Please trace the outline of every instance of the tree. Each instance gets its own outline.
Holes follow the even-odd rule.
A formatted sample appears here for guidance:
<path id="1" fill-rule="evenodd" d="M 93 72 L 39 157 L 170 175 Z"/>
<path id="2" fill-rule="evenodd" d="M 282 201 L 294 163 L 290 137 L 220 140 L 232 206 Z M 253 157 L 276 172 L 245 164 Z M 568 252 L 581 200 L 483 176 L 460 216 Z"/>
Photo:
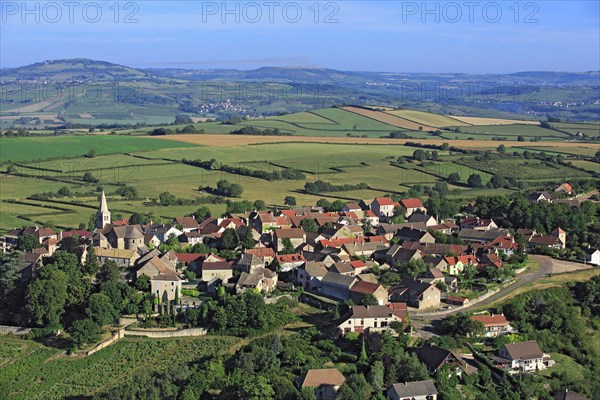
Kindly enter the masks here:
<path id="1" fill-rule="evenodd" d="M 290 238 L 283 238 L 282 241 L 283 249 L 279 252 L 282 254 L 291 254 L 295 252 L 295 249 L 292 243 Z"/>
<path id="2" fill-rule="evenodd" d="M 71 340 L 77 347 L 81 347 L 85 344 L 95 343 L 98 339 L 99 341 L 101 328 L 95 321 L 90 318 L 83 319 L 74 321 L 72 325 L 69 330 Z"/>
<path id="3" fill-rule="evenodd" d="M 159 194 L 159 201 L 162 206 L 164 206 L 175 205 L 177 201 L 175 196 L 173 195 L 168 192 L 163 192 Z"/>
<path id="4" fill-rule="evenodd" d="M 87 253 L 85 258 L 85 262 L 83 265 L 83 271 L 88 274 L 90 275 L 94 275 L 95 274 L 99 271 L 100 267 L 99 264 L 97 256 L 96 258 L 94 247 L 90 246 Z"/>
<path id="5" fill-rule="evenodd" d="M 372 294 L 367 294 L 363 296 L 361 300 L 362 305 L 367 306 L 376 305 L 380 304 L 379 303 L 376 297 Z"/>
<path id="6" fill-rule="evenodd" d="M 479 188 L 483 186 L 482 179 L 480 175 L 478 174 L 471 174 L 468 179 L 467 182 L 467 184 L 471 187 L 475 188 Z"/>
<path id="7" fill-rule="evenodd" d="M 520 135 L 517 137 L 517 141 L 521 142 L 525 142 L 525 140 L 526 140 L 524 136 Z"/>
<path id="8" fill-rule="evenodd" d="M 197 221 L 203 221 L 211 217 L 211 212 L 209 208 L 205 206 L 203 206 L 199 208 L 192 214 Z"/>
<path id="9" fill-rule="evenodd" d="M 245 249 L 250 249 L 255 247 L 257 242 L 254 238 L 253 235 L 253 231 L 252 227 L 248 226 L 245 231 L 244 237 L 242 241 L 242 244 Z"/>
<path id="10" fill-rule="evenodd" d="M 219 240 L 219 245 L 220 249 L 232 250 L 236 249 L 240 242 L 239 237 L 235 229 L 231 228 L 227 228 L 222 234 Z"/>
<path id="11" fill-rule="evenodd" d="M 339 389 L 336 396 L 336 400 L 360 400 L 369 399 L 371 395 L 372 389 L 362 374 L 352 374 L 346 381 Z"/>
<path id="12" fill-rule="evenodd" d="M 324 198 L 320 199 L 319 199 L 316 204 L 319 207 L 321 207 L 327 211 L 330 207 L 331 206 L 331 202 L 326 199 L 322 199 Z"/>
<path id="13" fill-rule="evenodd" d="M 62 271 L 53 269 L 47 272 L 42 271 L 39 277 L 34 280 L 29 286 L 27 292 L 27 309 L 31 314 L 35 322 L 39 326 L 43 326 L 56 329 L 61 327 L 60 318 L 64 311 L 68 296 L 67 290 L 68 282 L 67 274 Z"/>
<path id="14" fill-rule="evenodd" d="M 89 150 L 86 154 L 86 157 L 89 158 L 95 158 L 97 156 L 97 152 L 96 151 L 92 149 L 93 150 Z"/>
<path id="15" fill-rule="evenodd" d="M 310 218 L 306 218 L 301 221 L 300 225 L 303 230 L 308 233 L 317 233 L 318 231 L 318 226 L 315 220 L 315 219 Z"/>
<path id="16" fill-rule="evenodd" d="M 241 197 L 243 191 L 243 187 L 236 183 L 231 183 L 226 180 L 221 180 L 217 182 L 216 193 L 227 197 Z"/>
<path id="17" fill-rule="evenodd" d="M 104 262 L 99 271 L 96 275 L 97 280 L 101 283 L 111 281 L 119 281 L 121 276 L 120 274 L 120 270 L 116 262 L 110 260 Z"/>
<path id="18" fill-rule="evenodd" d="M 376 360 L 371 367 L 371 370 L 369 376 L 369 382 L 373 388 L 376 392 L 380 392 L 384 389 L 385 381 L 384 383 L 385 373 L 385 368 L 383 362 L 380 360 Z"/>
<path id="19" fill-rule="evenodd" d="M 284 204 L 289 206 L 291 209 L 291 207 L 296 205 L 296 198 L 293 196 L 286 196 L 284 200 Z"/>
<path id="20" fill-rule="evenodd" d="M 259 211 L 263 211 L 267 209 L 267 205 L 266 205 L 265 201 L 261 200 L 255 200 L 253 203 L 255 210 Z"/>
<path id="21" fill-rule="evenodd" d="M 129 220 L 129 224 L 134 225 L 142 225 L 147 223 L 147 218 L 143 215 L 139 213 L 134 213 L 130 216 Z"/>
<path id="22" fill-rule="evenodd" d="M 129 200 L 133 200 L 137 198 L 138 197 L 138 193 L 136 188 L 129 186 L 124 186 L 117 190 L 117 193 L 123 198 Z"/>
<path id="23" fill-rule="evenodd" d="M 425 152 L 421 149 L 418 149 L 414 151 L 412 156 L 413 158 L 414 159 L 418 161 L 423 161 L 427 159 L 427 156 Z"/>
<path id="24" fill-rule="evenodd" d="M 452 315 L 443 320 L 441 326 L 442 331 L 450 335 L 457 336 L 478 336 L 484 333 L 485 329 L 483 323 L 480 321 L 475 321 L 470 318 L 470 314 L 461 313 L 459 314 Z"/>
<path id="25" fill-rule="evenodd" d="M 460 174 L 456 172 L 452 173 L 448 176 L 448 182 L 452 184 L 455 184 L 460 182 L 461 178 Z"/>
<path id="26" fill-rule="evenodd" d="M 141 291 L 149 291 L 150 287 L 150 277 L 144 274 L 141 274 L 136 280 L 135 285 L 136 289 L 137 289 Z"/>
<path id="27" fill-rule="evenodd" d="M 17 243 L 17 249 L 20 250 L 24 252 L 28 252 L 40 246 L 39 242 L 36 238 L 35 236 L 26 233 L 20 236 L 19 237 Z"/>
<path id="28" fill-rule="evenodd" d="M 439 181 L 435 183 L 433 187 L 434 192 L 436 192 L 441 196 L 443 196 L 447 194 L 449 190 L 448 187 L 448 186 L 445 182 Z"/>
<path id="29" fill-rule="evenodd" d="M 62 196 L 66 197 L 70 196 L 71 193 L 69 188 L 65 186 L 63 187 L 62 187 L 58 190 L 58 194 L 62 195 Z"/>
<path id="30" fill-rule="evenodd" d="M 503 145 L 505 144 L 501 144 L 496 148 L 497 152 L 501 154 L 505 154 L 506 150 L 505 146 Z"/>
<path id="31" fill-rule="evenodd" d="M 119 313 L 114 307 L 109 297 L 102 293 L 95 293 L 90 296 L 86 310 L 86 315 L 95 322 L 101 326 L 114 322 L 117 317 L 118 317 Z"/>
<path id="32" fill-rule="evenodd" d="M 97 183 L 100 181 L 90 172 L 86 172 L 83 176 L 83 178 L 82 178 L 85 182 L 92 183 Z"/>
<path id="33" fill-rule="evenodd" d="M 17 252 L 14 252 L 5 254 L 0 257 L 0 300 L 6 301 L 7 296 L 14 290 L 19 279 L 20 275 L 17 271 L 21 254 Z"/>

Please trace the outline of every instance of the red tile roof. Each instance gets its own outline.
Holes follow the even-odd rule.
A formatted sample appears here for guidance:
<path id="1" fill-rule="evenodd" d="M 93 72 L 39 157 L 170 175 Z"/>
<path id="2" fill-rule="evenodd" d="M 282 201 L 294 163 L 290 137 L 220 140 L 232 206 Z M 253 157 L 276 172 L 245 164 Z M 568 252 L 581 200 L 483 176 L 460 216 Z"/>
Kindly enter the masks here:
<path id="1" fill-rule="evenodd" d="M 353 260 L 355 261 L 351 261 L 350 264 L 353 268 L 357 269 L 358 268 L 362 268 L 367 266 L 367 265 L 364 261 L 360 260 Z"/>
<path id="2" fill-rule="evenodd" d="M 265 247 L 261 247 L 263 248 L 258 248 L 248 249 L 245 251 L 247 254 L 251 254 L 258 257 L 274 257 L 275 253 L 273 249 L 271 248 Z"/>
<path id="3" fill-rule="evenodd" d="M 276 256 L 276 258 L 279 263 L 296 262 L 304 262 L 306 261 L 304 257 L 300 254 L 288 254 L 284 255 L 280 255 Z"/>
<path id="4" fill-rule="evenodd" d="M 178 261 L 186 264 L 190 263 L 199 259 L 206 258 L 206 254 L 192 253 L 176 253 L 176 256 Z"/>
<path id="5" fill-rule="evenodd" d="M 422 208 L 424 207 L 420 199 L 416 198 L 411 198 L 409 199 L 404 199 L 400 200 L 400 205 L 405 208 L 407 209 L 414 208 Z"/>
<path id="6" fill-rule="evenodd" d="M 293 210 L 281 210 L 281 214 L 285 215 L 283 216 L 288 216 L 288 217 L 292 216 L 296 216 L 296 212 Z"/>
<path id="7" fill-rule="evenodd" d="M 466 265 L 466 264 L 470 264 L 477 265 L 477 260 L 475 256 L 471 255 L 468 255 L 464 256 L 445 256 L 444 258 L 449 265 L 455 265 L 459 262 L 461 262 Z"/>
<path id="8" fill-rule="evenodd" d="M 391 198 L 387 197 L 379 197 L 375 199 L 374 202 L 376 202 L 381 206 L 392 206 L 395 204 L 393 200 Z"/>
<path id="9" fill-rule="evenodd" d="M 479 321 L 483 323 L 485 327 L 504 326 L 508 325 L 508 322 L 503 314 L 495 314 L 490 315 L 477 315 L 471 316 L 471 320 L 475 321 Z"/>
<path id="10" fill-rule="evenodd" d="M 351 292 L 354 292 L 364 294 L 372 294 L 379 289 L 380 285 L 378 284 L 372 283 L 365 281 L 357 281 L 350 289 Z"/>
<path id="11" fill-rule="evenodd" d="M 76 235 L 80 237 L 92 237 L 92 232 L 90 232 L 86 230 L 72 230 L 70 231 L 66 231 L 62 232 L 62 237 L 64 238 Z"/>

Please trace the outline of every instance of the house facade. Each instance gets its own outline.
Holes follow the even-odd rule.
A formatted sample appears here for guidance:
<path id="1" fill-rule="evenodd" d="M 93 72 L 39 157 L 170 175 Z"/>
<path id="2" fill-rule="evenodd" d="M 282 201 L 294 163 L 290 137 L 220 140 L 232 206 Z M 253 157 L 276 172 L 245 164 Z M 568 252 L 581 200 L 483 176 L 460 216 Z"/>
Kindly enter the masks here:
<path id="1" fill-rule="evenodd" d="M 498 352 L 498 357 L 493 358 L 493 361 L 500 367 L 524 372 L 528 372 L 545 369 L 554 363 L 548 356 L 544 354 L 535 340 L 505 344 Z"/>
<path id="2" fill-rule="evenodd" d="M 367 332 L 379 332 L 390 329 L 389 324 L 395 321 L 402 322 L 402 318 L 390 308 L 386 306 L 379 305 L 377 306 L 352 306 L 348 314 L 346 314 L 338 325 L 339 332 L 346 334 L 350 332 L 356 332 L 360 333 Z"/>

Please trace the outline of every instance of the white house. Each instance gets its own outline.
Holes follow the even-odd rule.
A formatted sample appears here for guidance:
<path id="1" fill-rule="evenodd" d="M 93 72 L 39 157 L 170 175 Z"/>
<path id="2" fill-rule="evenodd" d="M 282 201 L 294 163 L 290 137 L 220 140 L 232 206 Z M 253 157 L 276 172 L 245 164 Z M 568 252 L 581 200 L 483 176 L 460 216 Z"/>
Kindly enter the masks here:
<path id="1" fill-rule="evenodd" d="M 591 264 L 593 265 L 600 266 L 600 250 L 598 249 L 587 249 L 586 252 L 586 262 Z"/>
<path id="2" fill-rule="evenodd" d="M 550 359 L 549 355 L 544 354 L 535 340 L 526 341 L 506 344 L 499 350 L 499 357 L 494 357 L 493 361 L 502 368 L 510 369 L 518 371 L 527 372 L 541 370 L 553 365 L 554 361 Z"/>

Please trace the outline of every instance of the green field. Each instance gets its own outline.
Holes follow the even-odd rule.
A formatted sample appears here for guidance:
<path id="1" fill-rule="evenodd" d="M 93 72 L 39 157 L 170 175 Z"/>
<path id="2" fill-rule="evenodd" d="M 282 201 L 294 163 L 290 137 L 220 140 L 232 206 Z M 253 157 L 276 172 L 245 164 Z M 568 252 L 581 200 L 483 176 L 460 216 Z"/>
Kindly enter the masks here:
<path id="1" fill-rule="evenodd" d="M 519 136 L 523 136 L 526 138 L 541 137 L 550 140 L 557 140 L 570 138 L 570 135 L 549 129 L 545 129 L 534 125 L 517 124 L 513 125 L 490 125 L 470 126 L 460 127 L 460 132 L 456 133 L 455 132 L 445 133 L 444 136 L 452 137 L 457 136 L 460 138 L 473 137 L 476 139 L 480 139 L 480 135 L 487 136 L 503 136 L 514 140 Z"/>
<path id="2" fill-rule="evenodd" d="M 0 164 L 10 160 L 15 162 L 77 157 L 84 155 L 90 150 L 94 150 L 99 154 L 146 151 L 169 148 L 175 148 L 196 147 L 196 146 L 179 142 L 147 138 L 130 137 L 113 135 L 93 135 L 88 136 L 64 136 L 59 138 L 53 137 L 26 137 L 0 138 Z"/>
<path id="3" fill-rule="evenodd" d="M 456 127 L 469 126 L 470 124 L 465 123 L 449 116 L 413 110 L 396 110 L 392 111 L 387 111 L 387 113 L 407 119 L 424 125 L 439 127 Z"/>
<path id="4" fill-rule="evenodd" d="M 46 347 L 36 342 L 7 337 L 0 337 L 0 376 L 1 398 L 20 400 L 77 398 L 102 392 L 136 378 L 140 373 L 160 371 L 172 366 L 181 365 L 208 356 L 213 356 L 226 351 L 239 340 L 235 338 L 213 337 L 187 338 L 162 340 L 150 339 L 123 339 L 117 343 L 86 358 L 70 357 L 61 354 L 57 349 Z"/>
<path id="5" fill-rule="evenodd" d="M 366 199 L 384 195 L 406 193 L 415 185 L 429 186 L 455 172 L 460 174 L 463 184 L 472 172 L 481 175 L 485 185 L 495 172 L 531 182 L 533 187 L 541 180 L 561 180 L 565 177 L 591 177 L 587 172 L 563 166 L 549 166 L 537 160 L 499 160 L 492 163 L 475 161 L 473 157 L 464 157 L 440 152 L 441 161 L 425 164 L 424 168 L 412 163 L 393 165 L 397 158 L 411 156 L 416 148 L 402 145 L 295 143 L 280 143 L 219 147 L 186 146 L 182 143 L 148 138 L 108 137 L 73 137 L 23 138 L 33 142 L 54 140 L 56 150 L 66 148 L 58 143 L 84 139 L 115 140 L 124 139 L 124 143 L 138 146 L 138 151 L 128 154 L 104 154 L 91 159 L 82 157 L 30 163 L 17 167 L 17 172 L 28 176 L 0 176 L 0 229 L 5 231 L 21 225 L 50 224 L 60 228 L 76 227 L 81 223 L 87 223 L 98 204 L 97 186 L 104 186 L 114 219 L 129 217 L 133 212 L 144 212 L 164 221 L 193 212 L 198 206 L 163 206 L 152 204 L 151 199 L 166 191 L 180 198 L 189 200 L 206 196 L 199 187 L 216 187 L 216 182 L 222 179 L 241 184 L 244 189 L 243 199 L 253 201 L 261 198 L 270 205 L 282 206 L 284 196 L 295 196 L 299 205 L 315 204 L 320 198 L 351 200 Z M 296 168 L 304 172 L 307 180 L 286 180 L 270 181 L 182 164 L 183 158 L 206 160 L 215 159 L 224 164 L 268 171 Z M 309 195 L 303 191 L 305 181 L 324 180 L 335 185 L 367 183 L 370 189 Z M 49 192 L 56 192 L 63 186 L 68 187 L 74 197 L 45 200 L 26 200 L 29 195 Z M 123 200 L 117 193 L 117 181 L 137 188 L 140 200 Z M 452 188 L 459 190 L 451 196 L 470 199 L 484 189 Z M 97 184 L 83 182 L 82 177 L 85 172 L 90 172 L 101 181 Z M 221 215 L 225 210 L 225 204 L 208 204 L 214 215 Z M 15 198 L 27 204 L 7 203 Z M 580 159 L 588 168 L 595 164 Z M 114 147 L 103 149 L 107 152 L 117 151 Z M 86 148 L 78 142 L 79 149 Z"/>

